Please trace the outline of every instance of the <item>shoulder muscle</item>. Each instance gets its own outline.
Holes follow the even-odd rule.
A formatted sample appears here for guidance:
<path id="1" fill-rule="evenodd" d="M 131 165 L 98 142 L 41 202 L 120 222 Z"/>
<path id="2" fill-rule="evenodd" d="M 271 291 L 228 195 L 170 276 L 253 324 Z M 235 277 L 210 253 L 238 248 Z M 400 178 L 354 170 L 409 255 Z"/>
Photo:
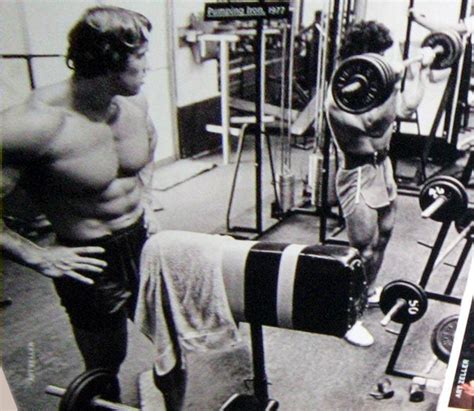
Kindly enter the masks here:
<path id="1" fill-rule="evenodd" d="M 39 156 L 46 151 L 50 142 L 58 132 L 64 122 L 64 114 L 59 110 L 46 106 L 39 107 L 32 104 L 27 104 L 10 108 L 1 114 L 0 121 L 1 124 L 0 133 L 1 142 L 4 153 L 13 155 L 24 156 Z"/>

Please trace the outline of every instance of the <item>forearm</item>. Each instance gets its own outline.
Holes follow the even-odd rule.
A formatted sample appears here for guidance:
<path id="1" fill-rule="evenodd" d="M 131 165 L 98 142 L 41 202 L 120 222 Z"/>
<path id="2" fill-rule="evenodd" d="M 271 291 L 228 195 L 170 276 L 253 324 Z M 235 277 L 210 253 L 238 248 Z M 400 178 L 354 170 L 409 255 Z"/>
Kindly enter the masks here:
<path id="1" fill-rule="evenodd" d="M 153 203 L 153 187 L 152 189 L 154 167 L 153 163 L 149 163 L 140 173 L 139 178 L 142 186 L 142 190 L 141 201 L 144 207 L 152 207 Z"/>
<path id="2" fill-rule="evenodd" d="M 405 81 L 405 86 L 397 105 L 397 115 L 403 118 L 408 117 L 416 111 L 423 98 L 425 90 L 425 85 L 428 80 L 429 70 L 425 69 L 421 69 L 415 75 L 413 79 Z"/>
<path id="3" fill-rule="evenodd" d="M 152 186 L 154 166 L 152 162 L 145 167 L 140 174 L 140 179 L 142 186 L 142 193 L 141 202 L 144 212 L 145 226 L 149 235 L 154 234 L 160 230 L 160 226 L 156 217 L 155 213 L 156 203 L 154 199 L 154 195 Z"/>
<path id="4" fill-rule="evenodd" d="M 414 21 L 423 27 L 431 31 L 437 32 L 449 30 L 455 30 L 460 33 L 466 33 L 467 29 L 466 25 L 463 21 L 455 23 L 449 24 L 439 19 L 434 19 L 428 18 L 423 14 L 417 12 L 413 10 L 412 14 Z"/>
<path id="5" fill-rule="evenodd" d="M 2 232 L 1 234 L 0 245 L 5 257 L 33 269 L 37 269 L 37 265 L 40 259 L 40 255 L 43 250 L 41 247 L 10 229 L 2 222 L 1 227 Z"/>

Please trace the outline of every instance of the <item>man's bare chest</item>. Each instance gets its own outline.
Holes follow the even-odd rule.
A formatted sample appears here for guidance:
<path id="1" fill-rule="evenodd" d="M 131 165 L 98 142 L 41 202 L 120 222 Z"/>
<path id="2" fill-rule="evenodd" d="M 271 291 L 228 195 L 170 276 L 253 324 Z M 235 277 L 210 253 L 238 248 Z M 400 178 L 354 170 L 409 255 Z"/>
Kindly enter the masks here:
<path id="1" fill-rule="evenodd" d="M 117 178 L 135 176 L 148 163 L 150 156 L 150 144 L 145 119 L 124 116 L 112 125 L 99 122 L 94 122 L 75 116 L 68 117 L 48 151 L 48 159 L 46 167 L 49 182 L 57 187 L 67 190 L 73 185 L 76 189 L 90 191 L 101 191 Z"/>

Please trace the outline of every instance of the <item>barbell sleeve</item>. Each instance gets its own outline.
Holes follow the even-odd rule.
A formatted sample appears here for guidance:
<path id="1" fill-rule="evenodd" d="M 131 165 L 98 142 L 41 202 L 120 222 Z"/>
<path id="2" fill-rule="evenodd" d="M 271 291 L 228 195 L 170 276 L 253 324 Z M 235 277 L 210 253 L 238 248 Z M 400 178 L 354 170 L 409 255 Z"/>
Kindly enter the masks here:
<path id="1" fill-rule="evenodd" d="M 431 218 L 433 214 L 437 211 L 449 201 L 447 197 L 442 195 L 441 195 L 435 199 L 426 209 L 422 211 L 421 216 L 423 218 Z"/>
<path id="2" fill-rule="evenodd" d="M 421 54 L 419 55 L 402 61 L 402 64 L 405 68 L 414 63 L 422 61 L 424 56 Z M 441 46 L 437 46 L 431 49 L 433 50 L 433 51 L 436 55 L 441 53 L 443 52 L 443 48 Z"/>
<path id="3" fill-rule="evenodd" d="M 57 397 L 61 397 L 65 394 L 66 390 L 66 389 L 52 385 L 48 385 L 45 390 L 46 393 Z"/>
<path id="4" fill-rule="evenodd" d="M 470 233 L 474 226 L 474 222 L 471 222 L 468 226 L 464 228 L 454 240 L 448 245 L 446 249 L 441 256 L 439 256 L 434 265 L 432 270 L 434 271 L 436 269 L 441 265 L 446 258 L 462 240 L 466 238 Z"/>
<path id="5" fill-rule="evenodd" d="M 122 404 L 112 402 L 99 398 L 95 398 L 92 400 L 92 404 L 96 407 L 101 407 L 106 408 L 111 410 L 124 411 L 141 411 L 137 408 L 133 407 Z"/>
<path id="6" fill-rule="evenodd" d="M 399 298 L 395 304 L 380 322 L 380 324 L 385 327 L 386 327 L 398 311 L 404 307 L 407 303 L 406 299 Z"/>
<path id="7" fill-rule="evenodd" d="M 92 406 L 97 407 L 102 407 L 110 410 L 123 411 L 140 411 L 140 409 L 134 407 L 128 406 L 124 404 L 112 402 L 101 398 L 97 397 L 92 400 Z M 57 397 L 63 397 L 67 389 L 53 385 L 48 385 L 45 390 L 46 393 Z"/>
<path id="8" fill-rule="evenodd" d="M 352 93 L 358 90 L 362 87 L 362 83 L 359 81 L 354 81 L 354 82 L 349 84 L 342 89 L 341 91 L 344 93 Z"/>

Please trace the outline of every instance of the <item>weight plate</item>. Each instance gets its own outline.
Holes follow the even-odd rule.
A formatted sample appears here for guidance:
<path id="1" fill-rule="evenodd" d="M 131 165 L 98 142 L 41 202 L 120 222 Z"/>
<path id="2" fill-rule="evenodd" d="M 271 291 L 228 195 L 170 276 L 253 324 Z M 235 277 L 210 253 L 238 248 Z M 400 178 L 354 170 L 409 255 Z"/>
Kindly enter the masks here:
<path id="1" fill-rule="evenodd" d="M 445 318 L 438 323 L 433 330 L 431 337 L 431 346 L 434 353 L 440 360 L 446 363 L 448 362 L 452 347 L 456 328 L 459 316 L 456 314 Z"/>
<path id="2" fill-rule="evenodd" d="M 384 60 L 382 56 L 374 53 L 372 53 L 373 57 L 378 61 L 379 66 L 382 70 L 384 74 L 384 82 L 388 85 L 393 85 L 394 84 L 393 77 L 393 72 L 390 65 Z M 384 99 L 384 102 L 389 97 L 393 90 L 393 87 L 387 87 L 386 92 L 387 93 Z"/>
<path id="3" fill-rule="evenodd" d="M 422 47 L 427 47 L 434 48 L 440 45 L 443 49 L 442 52 L 437 54 L 431 66 L 431 69 L 436 70 L 442 70 L 451 67 L 458 59 L 461 53 L 461 49 L 455 37 L 448 31 L 444 32 L 434 32 L 428 35 L 422 42 Z"/>
<path id="4" fill-rule="evenodd" d="M 106 369 L 94 369 L 85 372 L 76 377 L 70 384 L 60 402 L 59 411 L 82 411 L 97 410 L 98 408 L 93 406 L 92 401 L 95 397 L 101 397 L 102 399 L 115 400 L 118 396 L 118 383 L 115 375 Z"/>
<path id="5" fill-rule="evenodd" d="M 452 39 L 455 46 L 455 61 L 459 59 L 461 56 L 463 50 L 464 44 L 463 46 L 463 41 L 459 33 L 454 30 L 448 30 L 447 32 Z"/>
<path id="6" fill-rule="evenodd" d="M 350 57 L 342 62 L 336 71 L 333 77 L 331 87 L 332 92 L 335 102 L 343 111 L 354 114 L 358 114 L 366 112 L 381 105 L 388 97 L 391 93 L 393 84 L 387 83 L 387 79 L 384 71 L 380 65 L 378 59 L 374 59 L 373 54 L 369 53 L 363 55 Z M 354 84 L 359 84 L 358 88 L 352 91 L 347 91 L 347 87 Z"/>
<path id="7" fill-rule="evenodd" d="M 443 196 L 447 197 L 447 202 L 434 212 L 430 218 L 439 222 L 447 222 L 455 220 L 461 216 L 466 210 L 468 206 L 468 198 L 466 190 L 460 181 L 450 176 L 438 176 L 427 181 L 421 189 L 419 197 L 419 202 L 421 210 L 424 210 L 430 206 L 438 197 Z"/>
<path id="8" fill-rule="evenodd" d="M 387 314 L 399 299 L 403 299 L 406 303 L 398 312 L 393 315 L 392 321 L 403 324 L 417 321 L 425 314 L 428 304 L 428 300 L 425 292 L 420 286 L 403 280 L 396 280 L 389 283 L 383 288 L 380 299 L 380 307 L 383 313 Z"/>

